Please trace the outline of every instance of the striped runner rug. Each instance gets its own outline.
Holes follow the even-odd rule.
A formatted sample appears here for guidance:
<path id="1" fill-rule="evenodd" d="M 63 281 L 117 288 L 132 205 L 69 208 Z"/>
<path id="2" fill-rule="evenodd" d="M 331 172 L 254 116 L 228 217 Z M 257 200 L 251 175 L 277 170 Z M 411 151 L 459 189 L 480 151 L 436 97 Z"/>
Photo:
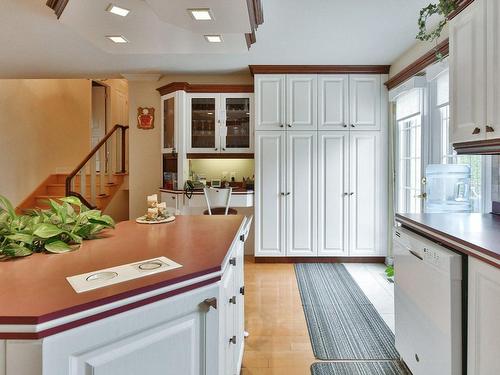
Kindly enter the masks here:
<path id="1" fill-rule="evenodd" d="M 404 375 L 409 374 L 404 367 L 396 361 L 391 361 L 389 362 L 341 362 L 319 363 L 314 363 L 311 367 L 311 371 L 312 375 Z"/>
<path id="2" fill-rule="evenodd" d="M 395 342 L 394 335 L 344 266 L 336 263 L 310 263 L 294 265 L 304 311 L 315 358 L 323 360 L 399 360 L 399 355 L 395 348 Z"/>

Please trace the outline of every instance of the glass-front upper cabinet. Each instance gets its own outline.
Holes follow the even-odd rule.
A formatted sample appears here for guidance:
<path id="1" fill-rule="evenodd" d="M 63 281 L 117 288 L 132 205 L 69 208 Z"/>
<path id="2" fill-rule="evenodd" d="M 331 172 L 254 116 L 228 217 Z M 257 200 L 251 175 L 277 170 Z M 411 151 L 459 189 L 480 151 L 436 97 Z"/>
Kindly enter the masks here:
<path id="1" fill-rule="evenodd" d="M 189 136 L 190 142 L 189 152 L 198 153 L 205 153 L 220 152 L 220 126 L 219 104 L 218 95 L 206 94 L 190 94 L 188 102 L 188 121 L 190 132 Z"/>
<path id="2" fill-rule="evenodd" d="M 163 96 L 162 97 L 161 129 L 162 149 L 162 153 L 177 153 L 176 142 L 176 97 L 175 93 Z"/>
<path id="3" fill-rule="evenodd" d="M 221 96 L 222 116 L 221 141 L 221 146 L 222 152 L 251 152 L 253 149 L 252 138 L 253 128 L 252 123 L 253 119 L 252 112 L 253 103 L 251 94 L 226 94 Z"/>

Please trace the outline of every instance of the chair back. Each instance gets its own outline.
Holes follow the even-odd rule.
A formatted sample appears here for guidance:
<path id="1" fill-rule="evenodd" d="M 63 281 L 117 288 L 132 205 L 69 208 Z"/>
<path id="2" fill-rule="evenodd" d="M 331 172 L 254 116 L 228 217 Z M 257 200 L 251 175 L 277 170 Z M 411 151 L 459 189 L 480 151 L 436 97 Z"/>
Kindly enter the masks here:
<path id="1" fill-rule="evenodd" d="M 216 208 L 221 207 L 225 208 L 225 215 L 229 214 L 228 213 L 232 191 L 232 187 L 226 188 L 215 188 L 209 187 L 211 188 L 204 187 L 204 193 L 207 205 L 209 215 L 212 215 L 212 208 Z"/>

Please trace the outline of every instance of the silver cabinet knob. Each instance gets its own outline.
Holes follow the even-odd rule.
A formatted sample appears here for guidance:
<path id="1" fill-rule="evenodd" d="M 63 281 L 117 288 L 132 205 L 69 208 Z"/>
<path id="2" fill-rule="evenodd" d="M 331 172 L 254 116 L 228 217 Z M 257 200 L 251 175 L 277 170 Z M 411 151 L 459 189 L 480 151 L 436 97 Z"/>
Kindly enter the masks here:
<path id="1" fill-rule="evenodd" d="M 282 124 L 278 125 L 282 128 L 285 126 Z"/>
<path id="2" fill-rule="evenodd" d="M 232 336 L 229 340 L 230 343 L 235 344 L 236 344 L 236 336 Z"/>
<path id="3" fill-rule="evenodd" d="M 232 296 L 229 300 L 229 303 L 236 305 L 236 296 Z"/>
<path id="4" fill-rule="evenodd" d="M 234 257 L 232 258 L 230 258 L 229 262 L 231 265 L 236 266 L 236 258 Z"/>

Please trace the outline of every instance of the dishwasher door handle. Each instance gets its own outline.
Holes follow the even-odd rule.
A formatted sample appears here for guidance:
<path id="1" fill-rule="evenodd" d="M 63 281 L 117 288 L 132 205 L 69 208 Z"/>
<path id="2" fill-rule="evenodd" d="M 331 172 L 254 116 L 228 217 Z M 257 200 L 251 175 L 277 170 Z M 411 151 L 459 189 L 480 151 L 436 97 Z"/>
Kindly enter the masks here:
<path id="1" fill-rule="evenodd" d="M 408 250 L 410 254 L 411 254 L 417 258 L 421 260 L 423 260 L 423 257 L 419 255 L 419 254 L 412 250 Z"/>

